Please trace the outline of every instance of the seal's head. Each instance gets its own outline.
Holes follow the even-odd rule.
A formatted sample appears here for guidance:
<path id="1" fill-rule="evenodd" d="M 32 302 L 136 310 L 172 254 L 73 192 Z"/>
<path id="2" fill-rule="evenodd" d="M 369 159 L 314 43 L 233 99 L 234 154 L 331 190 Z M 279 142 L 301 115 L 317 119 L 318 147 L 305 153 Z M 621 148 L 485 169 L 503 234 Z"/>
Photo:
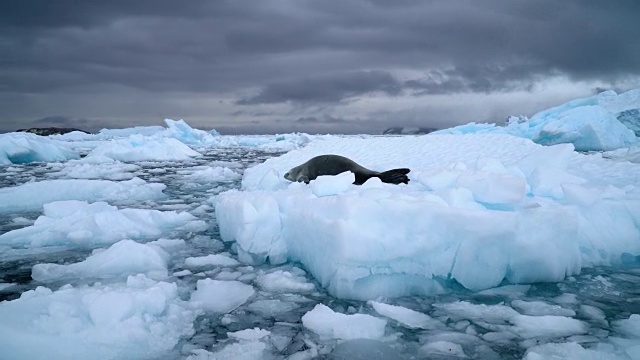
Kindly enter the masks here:
<path id="1" fill-rule="evenodd" d="M 309 183 L 310 179 L 309 178 L 303 170 L 304 170 L 304 166 L 305 164 L 298 166 L 291 169 L 286 173 L 285 172 L 284 178 L 290 181 L 295 182 L 302 182 Z"/>

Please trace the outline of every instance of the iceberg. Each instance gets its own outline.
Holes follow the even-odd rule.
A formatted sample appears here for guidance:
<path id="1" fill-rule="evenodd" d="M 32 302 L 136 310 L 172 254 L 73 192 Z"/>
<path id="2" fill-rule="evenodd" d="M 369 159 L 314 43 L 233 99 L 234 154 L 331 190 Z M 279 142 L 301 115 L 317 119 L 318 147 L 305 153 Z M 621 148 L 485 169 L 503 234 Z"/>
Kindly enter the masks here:
<path id="1" fill-rule="evenodd" d="M 242 190 L 231 190 L 216 196 L 215 209 L 222 239 L 236 243 L 240 261 L 251 264 L 298 261 L 333 295 L 340 298 L 368 300 L 384 297 L 435 294 L 445 291 L 448 281 L 453 280 L 473 291 L 494 288 L 502 283 L 523 284 L 544 281 L 555 282 L 580 272 L 584 266 L 620 264 L 625 255 L 640 255 L 640 165 L 608 160 L 598 155 L 587 155 L 576 152 L 570 143 L 544 147 L 529 140 L 504 134 L 470 134 L 466 135 L 434 135 L 406 138 L 329 139 L 315 142 L 246 170 L 242 182 Z M 321 177 L 309 184 L 291 183 L 281 178 L 285 172 L 315 156 L 327 153 L 346 156 L 371 169 L 378 170 L 400 167 L 412 168 L 409 185 L 389 185 L 373 179 L 360 186 L 352 185 L 349 177 L 336 176 L 325 182 Z"/>
<path id="2" fill-rule="evenodd" d="M 52 162 L 63 161 L 80 158 L 79 154 L 71 150 L 64 142 L 55 140 L 29 133 L 9 133 L 5 134 L 0 134 L 0 165 L 13 164 L 18 164 L 34 162 Z"/>
<path id="3" fill-rule="evenodd" d="M 480 124 L 472 123 L 434 132 L 431 134 L 502 133 L 530 139 L 539 144 L 548 145 L 572 143 L 577 151 L 608 151 L 631 146 L 638 143 L 636 133 L 640 126 L 640 117 L 635 116 L 640 108 L 640 89 L 634 89 L 619 95 L 613 91 L 607 91 L 591 97 L 573 100 L 559 106 L 542 111 L 534 115 L 529 119 L 525 117 L 510 117 L 504 127 L 493 124 Z"/>

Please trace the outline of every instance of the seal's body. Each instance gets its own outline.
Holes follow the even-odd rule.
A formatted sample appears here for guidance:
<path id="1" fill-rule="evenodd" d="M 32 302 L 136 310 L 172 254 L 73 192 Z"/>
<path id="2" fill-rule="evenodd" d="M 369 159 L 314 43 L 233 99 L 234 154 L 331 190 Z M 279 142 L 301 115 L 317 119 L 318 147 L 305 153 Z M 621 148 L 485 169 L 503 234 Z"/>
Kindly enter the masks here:
<path id="1" fill-rule="evenodd" d="M 355 180 L 354 184 L 361 185 L 372 177 L 379 177 L 383 182 L 397 184 L 403 183 L 407 184 L 409 180 L 406 174 L 410 173 L 410 169 L 405 168 L 388 170 L 384 172 L 378 172 L 370 170 L 345 157 L 337 155 L 321 155 L 313 158 L 301 165 L 295 167 L 290 170 L 284 175 L 285 179 L 296 182 L 303 182 L 308 183 L 319 176 L 328 175 L 336 175 L 346 171 L 351 171 L 355 176 Z"/>

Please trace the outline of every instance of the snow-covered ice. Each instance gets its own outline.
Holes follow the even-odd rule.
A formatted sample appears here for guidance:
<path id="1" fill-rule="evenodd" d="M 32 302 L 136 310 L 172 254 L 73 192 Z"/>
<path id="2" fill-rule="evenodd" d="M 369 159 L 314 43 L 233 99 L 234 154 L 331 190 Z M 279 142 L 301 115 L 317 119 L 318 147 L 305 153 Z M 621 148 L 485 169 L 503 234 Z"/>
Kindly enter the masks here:
<path id="1" fill-rule="evenodd" d="M 358 314 L 348 315 L 335 312 L 325 305 L 319 303 L 310 311 L 305 314 L 302 318 L 302 324 L 320 336 L 326 338 L 347 340 L 364 338 L 367 339 L 379 339 L 383 337 L 385 331 L 386 321 L 366 314 Z"/>
<path id="2" fill-rule="evenodd" d="M 105 180 L 81 180 L 73 179 L 47 180 L 27 183 L 11 187 L 0 188 L 0 213 L 39 210 L 43 205 L 53 202 L 67 200 L 103 201 L 126 200 L 142 200 L 157 199 L 165 197 L 162 191 L 167 187 L 163 184 L 155 183 L 149 183 L 137 177 L 130 180 L 120 182 Z"/>
<path id="3" fill-rule="evenodd" d="M 579 151 L 603 151 L 629 147 L 639 142 L 634 131 L 640 127 L 640 117 L 633 116 L 640 108 L 640 89 L 634 89 L 618 95 L 613 91 L 606 91 L 591 97 L 573 100 L 561 105 L 540 112 L 534 115 L 529 119 L 525 117 L 512 117 L 504 127 L 488 124 L 480 124 L 472 123 L 434 132 L 433 134 L 502 133 L 530 139 L 540 144 L 549 145 L 564 143 L 571 143 Z"/>
<path id="4" fill-rule="evenodd" d="M 540 146 L 526 139 L 496 134 L 432 135 L 420 137 L 323 140 L 247 169 L 242 180 L 243 190 L 221 193 L 216 199 L 216 214 L 223 240 L 236 242 L 241 260 L 252 263 L 298 261 L 333 295 L 344 298 L 373 299 L 379 296 L 400 296 L 439 293 L 443 280 L 452 278 L 470 290 L 489 289 L 506 280 L 512 283 L 529 283 L 539 281 L 559 281 L 580 271 L 583 266 L 620 264 L 623 254 L 640 255 L 640 187 L 640 165 L 614 162 L 595 156 L 576 153 L 571 145 Z M 350 178 L 333 177 L 327 184 L 320 178 L 309 185 L 288 182 L 281 177 L 287 170 L 323 152 L 346 156 L 371 169 L 382 170 L 399 167 L 411 167 L 410 184 L 397 186 L 370 180 L 362 186 L 350 185 Z"/>
<path id="5" fill-rule="evenodd" d="M 33 267 L 31 276 L 34 280 L 45 282 L 53 280 L 72 280 L 92 278 L 104 278 L 120 276 L 125 278 L 129 275 L 144 274 L 149 278 L 161 280 L 167 278 L 167 268 L 170 255 L 160 248 L 152 245 L 140 244 L 131 240 L 123 240 L 102 251 L 96 251 L 84 261 L 67 265 L 51 264 L 37 264 Z"/>
<path id="6" fill-rule="evenodd" d="M 180 300 L 176 284 L 154 281 L 141 275 L 129 277 L 125 284 L 102 286 L 98 285 L 78 287 L 66 286 L 55 291 L 43 286 L 23 293 L 19 299 L 0 302 L 0 347 L 3 359 L 87 359 L 88 354 L 93 358 L 113 359 L 118 358 L 153 358 L 165 354 L 175 346 L 181 337 L 194 334 L 193 322 L 199 311 L 190 308 L 188 302 Z"/>
<path id="7" fill-rule="evenodd" d="M 231 311 L 243 304 L 253 295 L 255 291 L 252 286 L 238 281 L 226 281 L 207 279 L 197 280 L 197 289 L 191 294 L 191 302 L 205 310 L 216 313 L 226 313 Z"/>
<path id="8" fill-rule="evenodd" d="M 126 208 L 120 209 L 105 202 L 99 202 L 89 203 L 85 201 L 70 200 L 53 202 L 44 205 L 44 214 L 37 219 L 33 225 L 4 233 L 0 237 L 0 244 L 16 247 L 38 247 L 58 245 L 69 245 L 87 247 L 94 247 L 111 244 L 123 239 L 129 239 L 142 240 L 160 236 L 172 230 L 180 229 L 195 231 L 204 230 L 207 224 L 186 212 L 164 211 Z"/>

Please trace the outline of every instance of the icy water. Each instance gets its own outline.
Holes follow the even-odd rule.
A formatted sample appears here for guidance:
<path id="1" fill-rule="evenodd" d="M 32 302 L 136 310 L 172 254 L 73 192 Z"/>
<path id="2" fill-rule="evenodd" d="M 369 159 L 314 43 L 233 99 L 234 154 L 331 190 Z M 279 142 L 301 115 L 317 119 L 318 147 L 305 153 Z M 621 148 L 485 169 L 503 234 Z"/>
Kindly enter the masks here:
<path id="1" fill-rule="evenodd" d="M 167 281 L 177 282 L 182 299 L 189 300 L 197 280 L 210 277 L 233 276 L 257 289 L 256 279 L 261 272 L 281 269 L 303 275 L 317 287 L 315 292 L 284 293 L 277 291 L 257 291 L 250 301 L 226 315 L 201 315 L 195 322 L 196 335 L 181 341 L 164 359 L 175 359 L 189 356 L 192 350 L 203 349 L 214 352 L 233 342 L 226 333 L 257 327 L 271 332 L 266 358 L 304 358 L 309 357 L 347 359 L 389 358 L 406 359 L 453 359 L 463 356 L 453 350 L 425 352 L 424 345 L 440 341 L 460 344 L 466 357 L 482 359 L 521 359 L 529 346 L 550 342 L 576 342 L 587 348 L 603 347 L 611 336 L 620 336 L 613 323 L 640 311 L 640 261 L 636 258 L 628 258 L 623 266 L 616 268 L 585 268 L 579 276 L 570 277 L 563 282 L 504 287 L 477 293 L 471 292 L 454 283 L 446 283 L 450 293 L 431 297 L 412 297 L 382 300 L 424 313 L 441 322 L 442 326 L 424 329 L 414 329 L 389 319 L 384 340 L 352 341 L 347 349 L 334 340 L 326 341 L 302 326 L 301 317 L 319 303 L 325 304 L 335 311 L 347 314 L 363 313 L 381 317 L 367 302 L 339 300 L 330 296 L 296 263 L 279 266 L 242 266 L 236 269 L 242 276 L 222 274 L 226 269 L 206 267 L 192 275 L 174 276 Z M 123 201 L 111 203 L 120 207 L 188 211 L 208 224 L 207 230 L 197 233 L 172 233 L 169 238 L 186 240 L 188 246 L 171 254 L 170 274 L 184 270 L 184 258 L 192 256 L 200 256 L 227 251 L 236 256 L 233 245 L 221 242 L 214 212 L 215 194 L 240 186 L 240 180 L 205 183 L 191 183 L 186 176 L 203 167 L 222 162 L 219 166 L 228 166 L 241 173 L 246 168 L 278 154 L 240 148 L 207 150 L 202 158 L 186 162 L 141 162 L 129 174 L 148 181 L 166 184 L 165 199 L 153 201 Z M 0 246 L 0 301 L 16 299 L 23 292 L 42 284 L 55 290 L 64 283 L 39 283 L 31 279 L 31 268 L 38 263 L 68 264 L 84 260 L 92 250 L 63 247 L 54 247 L 39 249 L 17 249 Z M 535 336 L 524 334 L 510 325 L 455 311 L 449 306 L 460 301 L 480 305 L 505 305 L 528 315 L 555 315 L 580 320 L 588 325 L 588 330 L 569 334 L 551 331 Z M 44 164 L 0 166 L 0 188 L 28 182 L 55 179 L 59 168 Z M 0 234 L 31 224 L 42 213 L 38 212 L 0 213 Z M 78 280 L 72 285 L 83 285 L 82 280 Z M 536 314 L 536 304 L 543 308 Z"/>

